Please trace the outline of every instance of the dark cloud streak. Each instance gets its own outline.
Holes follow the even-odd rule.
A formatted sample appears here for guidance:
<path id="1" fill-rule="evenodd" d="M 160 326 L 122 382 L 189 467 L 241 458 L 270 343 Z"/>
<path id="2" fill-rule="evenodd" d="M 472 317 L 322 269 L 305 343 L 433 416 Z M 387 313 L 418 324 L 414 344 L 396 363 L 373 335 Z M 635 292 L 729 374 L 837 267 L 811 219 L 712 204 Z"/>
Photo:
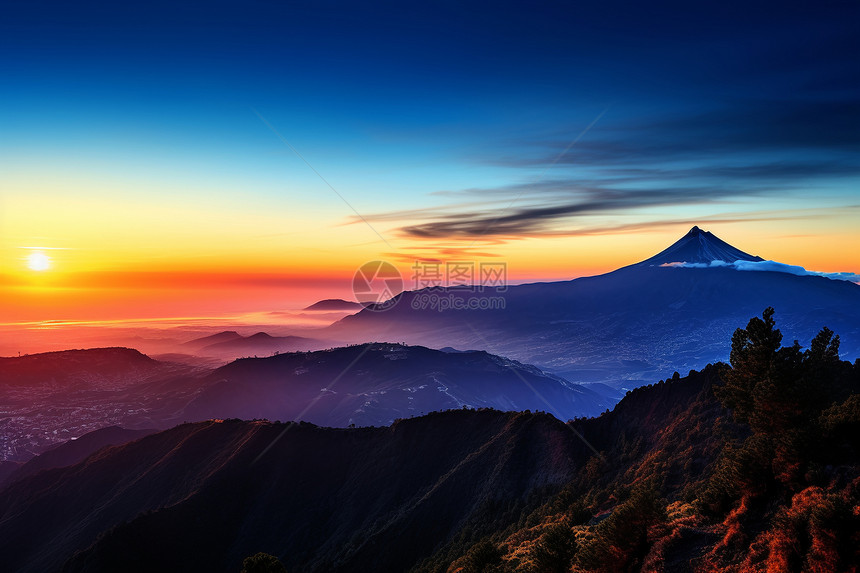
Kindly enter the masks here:
<path id="1" fill-rule="evenodd" d="M 753 197 L 780 199 L 807 194 L 812 190 L 826 188 L 835 180 L 849 183 L 860 176 L 860 102 L 837 99 L 808 101 L 740 101 L 719 109 L 623 126 L 616 123 L 584 140 L 569 154 L 559 159 L 557 155 L 563 140 L 536 139 L 508 142 L 507 147 L 518 150 L 518 155 L 487 162 L 517 168 L 541 168 L 557 160 L 565 176 L 532 183 L 519 183 L 493 188 L 438 192 L 444 195 L 482 199 L 487 203 L 453 212 L 453 205 L 418 216 L 426 221 L 403 226 L 399 231 L 402 236 L 425 239 L 464 238 L 478 239 L 484 233 L 497 237 L 544 236 L 580 228 L 584 217 L 617 213 L 629 214 L 645 208 L 708 205 Z M 498 206 L 514 196 L 518 204 L 509 212 L 497 212 Z"/>
<path id="2" fill-rule="evenodd" d="M 632 190 L 614 190 L 606 189 L 592 190 L 587 199 L 545 206 L 522 207 L 500 217 L 492 211 L 460 213 L 429 222 L 406 226 L 400 229 L 402 235 L 413 238 L 475 238 L 484 235 L 509 237 L 553 234 L 550 227 L 559 220 L 579 216 L 624 212 L 645 207 L 715 203 L 722 197 L 729 196 L 724 190 L 711 188 L 694 188 L 682 190 L 671 188 L 667 189 Z M 486 231 L 489 224 L 493 227 Z"/>

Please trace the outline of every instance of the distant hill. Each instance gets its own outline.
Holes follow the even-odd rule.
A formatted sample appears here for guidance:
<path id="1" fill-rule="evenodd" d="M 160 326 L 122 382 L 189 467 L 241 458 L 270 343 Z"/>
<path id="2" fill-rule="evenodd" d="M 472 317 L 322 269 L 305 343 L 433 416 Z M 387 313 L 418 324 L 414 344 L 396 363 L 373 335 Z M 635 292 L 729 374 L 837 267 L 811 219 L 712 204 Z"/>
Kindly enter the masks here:
<path id="1" fill-rule="evenodd" d="M 16 471 L 19 464 L 68 440 L 111 425 L 134 429 L 166 428 L 183 421 L 233 417 L 284 420 L 300 419 L 330 426 L 385 425 L 395 420 L 433 411 L 468 406 L 490 406 L 505 410 L 546 410 L 565 418 L 597 414 L 612 406 L 620 397 L 613 392 L 581 387 L 527 365 L 481 352 L 446 353 L 425 348 L 408 348 L 395 344 L 361 346 L 237 361 L 214 371 L 211 359 L 167 354 L 169 361 L 159 362 L 131 349 L 118 348 L 69 351 L 0 359 L 0 394 L 5 416 L 0 419 L 0 450 L 0 477 Z M 236 340 L 254 347 L 234 349 L 233 353 L 269 355 L 288 337 L 273 337 L 263 334 Z M 40 468 L 54 453 L 29 467 Z M 81 448 L 84 441 L 69 447 Z M 237 337 L 227 334 L 216 339 Z"/>
<path id="2" fill-rule="evenodd" d="M 260 332 L 246 337 L 231 330 L 187 342 L 184 346 L 192 348 L 193 352 L 200 355 L 231 359 L 242 357 L 258 355 L 266 356 L 278 352 L 284 352 L 316 350 L 332 346 L 331 342 L 322 340 L 297 336 L 272 336 L 264 332 Z"/>
<path id="3" fill-rule="evenodd" d="M 104 384 L 129 383 L 159 367 L 159 363 L 134 349 L 117 347 L 61 351 L 33 354 L 16 357 L 0 357 L 0 393 L 3 387 L 24 387 L 33 385 L 60 384 L 65 389 L 97 388 Z"/>
<path id="4" fill-rule="evenodd" d="M 860 284 L 805 274 L 793 267 L 784 272 L 774 271 L 787 266 L 768 262 L 733 247 L 710 233 L 695 227 L 672 246 L 652 258 L 603 275 L 580 278 L 571 281 L 517 285 L 500 292 L 488 287 L 481 292 L 462 287 L 402 292 L 396 304 L 384 312 L 367 308 L 319 331 L 321 336 L 358 342 L 380 337 L 431 347 L 476 348 L 538 366 L 577 383 L 601 382 L 619 389 L 629 389 L 678 371 L 682 373 L 728 357 L 732 330 L 767 307 L 773 306 L 786 337 L 806 344 L 825 325 L 840 333 L 844 358 L 860 358 Z M 439 299 L 458 298 L 463 309 L 439 309 Z M 502 305 L 491 306 L 492 299 L 502 300 Z"/>
<path id="5" fill-rule="evenodd" d="M 194 349 L 200 349 L 214 344 L 242 340 L 243 338 L 238 332 L 232 331 L 224 331 L 215 334 L 195 339 L 184 343 L 183 346 Z"/>
<path id="6" fill-rule="evenodd" d="M 357 302 L 340 299 L 323 299 L 303 309 L 305 311 L 353 311 L 362 309 L 364 306 Z"/>
<path id="7" fill-rule="evenodd" d="M 238 360 L 214 371 L 205 381 L 206 387 L 179 416 L 184 420 L 237 417 L 247 419 L 262 418 L 285 421 L 299 419 L 329 426 L 365 425 L 387 425 L 395 419 L 446 409 L 466 407 L 492 407 L 503 410 L 543 410 L 553 412 L 562 419 L 598 414 L 614 404 L 615 400 L 529 366 L 481 351 L 453 353 L 386 343 L 369 343 L 349 347 L 306 353 L 289 353 L 267 358 Z"/>
<path id="8" fill-rule="evenodd" d="M 4 407 L 0 421 L 0 461 L 25 462 L 49 448 L 92 431 L 114 425 L 137 429 L 148 428 L 164 428 L 175 422 L 175 417 L 200 389 L 199 380 L 212 369 L 171 362 L 159 362 L 135 350 L 126 348 L 99 348 L 45 353 L 9 358 L 0 358 L 0 403 Z M 11 467 L 7 463 L 3 473 Z"/>

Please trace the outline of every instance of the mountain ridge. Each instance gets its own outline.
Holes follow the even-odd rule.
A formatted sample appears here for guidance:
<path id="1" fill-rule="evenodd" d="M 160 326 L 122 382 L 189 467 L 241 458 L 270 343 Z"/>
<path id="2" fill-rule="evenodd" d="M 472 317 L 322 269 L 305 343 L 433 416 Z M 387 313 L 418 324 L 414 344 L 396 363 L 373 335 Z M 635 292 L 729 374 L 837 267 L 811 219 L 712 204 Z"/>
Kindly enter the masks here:
<path id="1" fill-rule="evenodd" d="M 543 412 L 502 413 L 491 409 L 454 410 L 399 420 L 387 427 L 335 429 L 303 423 L 227 420 L 187 423 L 120 446 L 103 449 L 75 465 L 30 475 L 0 491 L 0 549 L 6 566 L 21 573 L 187 570 L 235 573 L 244 557 L 263 551 L 279 558 L 289 569 L 312 573 L 481 571 L 494 564 L 507 571 L 642 571 L 707 572 L 784 570 L 786 561 L 818 563 L 820 570 L 837 571 L 856 561 L 858 485 L 860 364 L 838 360 L 838 336 L 824 328 L 807 351 L 795 345 L 780 346 L 781 332 L 773 329 L 772 308 L 740 330 L 731 364 L 719 364 L 630 391 L 610 413 L 564 423 Z"/>
<path id="2" fill-rule="evenodd" d="M 648 259 L 604 274 L 564 281 L 511 285 L 503 289 L 436 289 L 432 291 L 404 291 L 387 310 L 366 309 L 346 317 L 319 332 L 322 337 L 353 341 L 385 334 L 400 341 L 431 347 L 479 348 L 533 365 L 577 383 L 601 382 L 618 389 L 629 389 L 675 371 L 685 372 L 728 357 L 731 334 L 736 326 L 770 305 L 776 309 L 787 336 L 808 343 L 823 324 L 842 333 L 842 350 L 848 358 L 860 356 L 860 285 L 843 280 L 778 272 L 767 266 L 755 271 L 740 270 L 727 264 L 704 268 L 666 265 L 660 261 L 680 258 L 669 248 Z M 692 231 L 675 244 L 692 245 L 696 249 L 689 258 L 697 257 L 700 239 L 718 246 L 724 242 L 700 230 Z M 755 264 L 757 258 L 727 244 L 721 257 Z M 441 309 L 432 302 L 447 297 L 459 297 L 463 310 Z M 490 306 L 485 299 L 492 297 L 503 301 L 503 305 Z"/>
<path id="3" fill-rule="evenodd" d="M 307 562 L 313 571 L 402 571 L 460 529 L 462 521 L 489 511 L 502 500 L 522 503 L 532 490 L 560 487 L 574 469 L 569 444 L 571 432 L 557 419 L 545 414 L 456 411 L 398 422 L 390 427 L 371 429 L 327 429 L 308 424 L 275 424 L 267 422 L 205 422 L 187 424 L 97 453 L 73 467 L 45 471 L 16 482 L 0 493 L 0 546 L 9 566 L 20 572 L 123 570 L 129 572 L 187 568 L 222 572 L 237 570 L 243 556 L 290 541 L 289 566 Z M 48 511 L 62 517 L 49 524 L 21 521 L 21 515 L 39 516 Z M 159 551 L 154 551 L 145 540 L 159 530 Z M 66 488 L 81 488 L 79 496 L 64 496 Z M 373 549 L 379 545 L 391 548 L 384 553 Z M 336 494 L 336 503 L 323 501 Z M 337 510 L 338 521 L 328 523 Z M 305 495 L 290 495 L 299 488 Z M 271 444 L 272 449 L 254 461 Z"/>
<path id="4" fill-rule="evenodd" d="M 386 425 L 396 419 L 437 410 L 464 407 L 493 407 L 503 410 L 552 409 L 563 419 L 598 414 L 615 403 L 615 399 L 542 371 L 536 367 L 484 352 L 450 353 L 418 346 L 376 342 L 311 352 L 285 353 L 267 358 L 248 358 L 237 360 L 212 372 L 204 383 L 204 390 L 179 414 L 179 419 L 190 420 L 233 417 L 250 419 L 261 418 L 286 421 L 298 418 L 323 425 L 341 427 L 351 424 L 362 426 Z"/>
<path id="5" fill-rule="evenodd" d="M 192 348 L 195 353 L 199 355 L 213 356 L 225 359 L 234 359 L 246 356 L 261 355 L 268 355 L 279 352 L 303 351 L 316 350 L 332 346 L 332 342 L 313 338 L 292 335 L 282 336 L 274 336 L 262 331 L 248 336 L 244 336 L 234 331 L 225 331 L 217 334 L 186 342 L 185 346 Z"/>
<path id="6" fill-rule="evenodd" d="M 49 469 L 73 465 L 85 459 L 100 449 L 106 447 L 124 443 L 156 432 L 156 429 L 128 429 L 113 425 L 89 432 L 77 438 L 50 448 L 23 464 L 4 479 L 0 479 L 0 489 L 27 476 Z"/>

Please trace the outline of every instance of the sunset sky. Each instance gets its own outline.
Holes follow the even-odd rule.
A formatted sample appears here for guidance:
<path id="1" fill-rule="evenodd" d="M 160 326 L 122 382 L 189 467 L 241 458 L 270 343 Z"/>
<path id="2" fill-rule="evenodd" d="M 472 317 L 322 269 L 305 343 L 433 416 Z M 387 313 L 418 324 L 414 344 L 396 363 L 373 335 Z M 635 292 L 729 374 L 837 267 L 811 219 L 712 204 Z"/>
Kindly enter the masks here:
<path id="1" fill-rule="evenodd" d="M 0 323 L 52 320 L 203 316 L 295 308 L 332 295 L 349 299 L 352 274 L 365 261 L 384 259 L 399 265 L 408 285 L 414 259 L 505 261 L 512 281 L 565 279 L 612 270 L 659 252 L 696 224 L 749 253 L 813 270 L 860 272 L 860 4 L 853 2 L 778 3 L 726 2 L 707 8 L 687 3 L 468 3 L 213 2 L 205 8 L 180 3 L 33 3 L 4 3 L 0 11 Z"/>

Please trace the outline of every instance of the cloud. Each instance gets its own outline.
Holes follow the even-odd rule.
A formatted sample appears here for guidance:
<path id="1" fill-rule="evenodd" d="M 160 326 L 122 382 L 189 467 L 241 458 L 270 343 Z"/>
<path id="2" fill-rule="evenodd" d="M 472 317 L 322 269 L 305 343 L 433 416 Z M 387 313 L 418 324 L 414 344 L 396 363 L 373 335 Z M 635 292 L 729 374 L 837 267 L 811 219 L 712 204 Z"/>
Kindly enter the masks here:
<path id="1" fill-rule="evenodd" d="M 523 130 L 524 134 L 495 140 L 483 146 L 479 153 L 468 158 L 471 163 L 508 168 L 512 178 L 508 185 L 437 190 L 430 195 L 451 201 L 425 210 L 394 210 L 365 217 L 399 225 L 394 232 L 407 239 L 480 241 L 492 237 L 506 241 L 529 237 L 568 236 L 589 233 L 591 228 L 612 228 L 611 216 L 634 216 L 642 221 L 657 220 L 656 209 L 701 207 L 699 215 L 715 213 L 714 205 L 735 203 L 739 208 L 751 204 L 813 204 L 814 197 L 825 194 L 835 214 L 839 199 L 853 202 L 853 187 L 860 177 L 860 103 L 852 89 L 810 90 L 799 89 L 748 96 L 716 95 L 681 108 L 659 105 L 646 117 L 632 105 L 616 104 L 583 138 L 570 142 L 587 124 L 587 118 L 565 125 Z M 850 67 L 828 70 L 828 77 L 851 77 Z M 815 74 L 800 79 L 813 81 Z"/>
<path id="2" fill-rule="evenodd" d="M 524 221 L 519 226 L 511 221 L 503 221 L 504 229 L 510 234 L 500 235 L 498 226 L 492 226 L 496 221 L 489 210 L 482 214 L 475 213 L 476 220 L 457 219 L 449 213 L 446 220 L 420 225 L 409 226 L 399 229 L 401 236 L 411 238 L 429 238 L 466 241 L 471 245 L 501 245 L 514 240 L 533 238 L 588 236 L 644 232 L 704 224 L 744 223 L 822 219 L 832 216 L 828 209 L 788 209 L 740 212 L 730 211 L 692 218 L 667 218 L 644 220 L 633 223 L 617 223 L 610 221 L 595 221 L 590 218 L 582 223 L 554 229 L 549 223 L 542 226 Z M 437 244 L 419 243 L 416 247 L 401 247 L 406 250 L 415 249 L 427 252 L 426 256 L 448 254 L 449 249 L 457 249 L 460 253 L 464 247 L 448 247 Z M 841 211 L 860 210 L 860 205 L 842 206 Z M 499 256 L 499 253 L 467 253 L 474 256 Z M 454 225 L 459 225 L 459 235 L 445 234 L 454 230 Z M 396 211 L 383 215 L 395 220 Z M 583 218 L 591 213 L 583 212 Z M 371 214 L 367 220 L 375 220 Z M 488 231 L 481 235 L 482 228 Z M 386 256 L 395 256 L 389 252 Z M 404 260 L 410 256 L 404 254 Z"/>
<path id="3" fill-rule="evenodd" d="M 559 133 L 503 141 L 473 162 L 510 167 L 513 174 L 544 168 L 535 179 L 517 175 L 522 180 L 493 187 L 438 190 L 431 195 L 452 198 L 450 203 L 425 210 L 400 210 L 366 216 L 369 221 L 402 222 L 395 232 L 404 238 L 470 240 L 486 237 L 516 238 L 578 234 L 592 216 L 605 219 L 597 226 L 607 226 L 606 216 L 638 214 L 654 208 L 702 206 L 704 212 L 713 213 L 713 205 L 747 201 L 751 198 L 778 201 L 801 201 L 822 190 L 832 197 L 844 197 L 850 184 L 860 177 L 860 123 L 860 103 L 833 99 L 805 101 L 737 101 L 719 107 L 644 121 L 623 123 L 605 118 L 567 153 L 561 153 L 571 142 Z"/>
<path id="4" fill-rule="evenodd" d="M 400 235 L 408 238 L 429 239 L 491 240 L 536 237 L 591 235 L 623 230 L 627 225 L 595 224 L 590 218 L 596 215 L 627 214 L 639 209 L 685 205 L 710 205 L 713 212 L 713 205 L 725 203 L 736 194 L 732 191 L 720 188 L 689 188 L 684 192 L 674 189 L 623 190 L 611 189 L 594 189 L 570 193 L 566 202 L 559 197 L 546 198 L 542 201 L 533 200 L 533 205 L 514 208 L 499 208 L 445 215 L 434 220 L 404 226 L 398 229 Z M 807 219 L 825 216 L 813 211 L 787 211 L 763 214 L 737 213 L 729 217 L 717 215 L 677 221 L 657 220 L 634 224 L 637 229 L 679 223 L 722 222 Z"/>
<path id="5" fill-rule="evenodd" d="M 860 274 L 848 272 L 827 273 L 816 271 L 810 271 L 798 265 L 791 265 L 770 260 L 762 261 L 735 261 L 731 263 L 717 260 L 708 263 L 695 263 L 679 262 L 663 263 L 660 267 L 685 268 L 721 268 L 730 267 L 740 271 L 761 271 L 780 272 L 800 276 L 815 276 L 838 280 L 860 283 Z"/>

